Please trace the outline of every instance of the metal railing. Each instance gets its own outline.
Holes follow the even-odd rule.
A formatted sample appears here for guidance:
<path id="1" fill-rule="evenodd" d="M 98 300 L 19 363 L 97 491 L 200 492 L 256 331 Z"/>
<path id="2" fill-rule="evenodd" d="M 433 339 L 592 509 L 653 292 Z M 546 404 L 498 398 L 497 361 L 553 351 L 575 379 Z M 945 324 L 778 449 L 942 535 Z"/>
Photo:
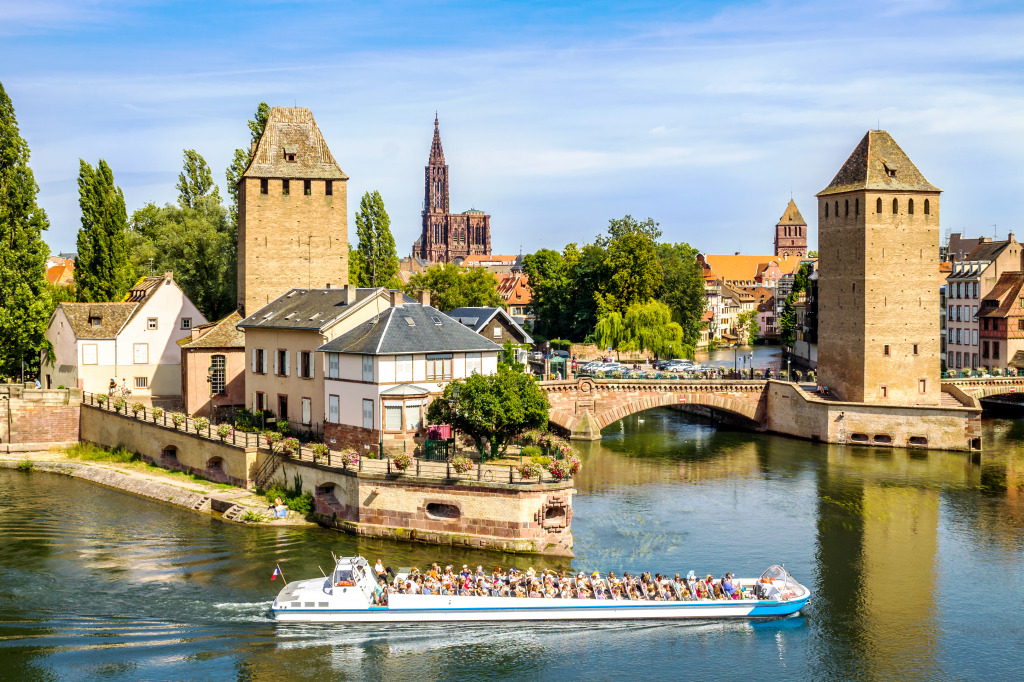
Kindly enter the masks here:
<path id="1" fill-rule="evenodd" d="M 339 452 L 330 450 L 322 456 L 317 456 L 309 444 L 300 444 L 297 450 L 285 451 L 279 441 L 271 448 L 261 433 L 240 432 L 236 429 L 223 438 L 216 433 L 217 425 L 197 423 L 198 418 L 193 418 L 182 413 L 169 412 L 159 409 L 155 416 L 153 408 L 143 406 L 136 412 L 129 401 L 121 408 L 114 407 L 115 400 L 104 395 L 85 393 L 82 402 L 94 407 L 177 431 L 189 433 L 212 441 L 243 448 L 255 447 L 270 451 L 271 456 L 264 460 L 253 479 L 257 487 L 264 487 L 279 467 L 290 461 L 312 464 L 338 470 L 398 476 L 402 475 L 444 480 L 454 483 L 460 480 L 515 484 L 554 483 L 560 481 L 544 468 L 539 477 L 524 478 L 515 466 L 475 463 L 470 471 L 460 474 L 455 471 L 449 457 L 447 461 L 426 461 L 408 454 L 409 465 L 404 470 L 396 463 L 396 459 L 403 460 L 406 453 L 383 451 L 383 457 L 376 457 L 381 450 L 380 444 L 365 445 L 355 466 L 348 465 Z"/>

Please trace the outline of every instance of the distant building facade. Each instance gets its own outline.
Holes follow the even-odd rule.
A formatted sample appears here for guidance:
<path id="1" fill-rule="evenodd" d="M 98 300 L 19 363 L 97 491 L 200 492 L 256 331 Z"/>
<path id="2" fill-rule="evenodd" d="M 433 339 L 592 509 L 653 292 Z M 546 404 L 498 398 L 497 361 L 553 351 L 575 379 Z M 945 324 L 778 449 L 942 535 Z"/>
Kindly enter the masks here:
<path id="1" fill-rule="evenodd" d="M 235 311 L 218 321 L 194 326 L 190 336 L 178 341 L 181 354 L 182 401 L 186 412 L 193 416 L 208 416 L 213 412 L 215 418 L 223 419 L 223 415 L 217 413 L 224 408 L 245 407 L 245 341 L 243 332 L 236 327 L 241 321 L 241 315 Z"/>
<path id="2" fill-rule="evenodd" d="M 435 263 L 459 263 L 469 255 L 491 255 L 490 215 L 474 209 L 457 214 L 450 213 L 449 180 L 449 169 L 445 161 L 439 133 L 438 120 L 435 116 L 434 133 L 428 164 L 425 168 L 425 193 L 422 217 L 422 230 L 420 238 L 414 243 L 412 256 Z"/>
<path id="3" fill-rule="evenodd" d="M 939 296 L 936 273 L 939 253 L 939 188 L 929 183 L 887 131 L 871 130 L 865 135 L 829 185 L 818 194 L 819 266 L 819 303 L 818 324 L 820 380 L 843 401 L 889 404 L 934 405 L 940 404 L 940 371 Z"/>
<path id="4" fill-rule="evenodd" d="M 1012 368 L 1019 369 L 1024 368 L 1024 272 L 1019 271 L 1003 272 L 994 287 L 985 295 L 978 313 L 980 332 L 981 366 L 987 370 Z"/>
<path id="5" fill-rule="evenodd" d="M 341 287 L 348 283 L 347 176 L 337 164 L 308 108 L 272 107 L 263 134 L 253 146 L 250 163 L 238 183 L 238 307 L 244 316 L 262 308 L 295 286 L 309 289 Z"/>

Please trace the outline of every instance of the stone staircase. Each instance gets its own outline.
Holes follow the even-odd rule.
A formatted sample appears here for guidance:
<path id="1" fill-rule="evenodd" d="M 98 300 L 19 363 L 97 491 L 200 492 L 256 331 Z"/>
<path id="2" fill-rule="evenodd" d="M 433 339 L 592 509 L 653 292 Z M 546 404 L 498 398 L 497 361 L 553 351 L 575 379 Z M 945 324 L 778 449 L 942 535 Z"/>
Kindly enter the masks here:
<path id="1" fill-rule="evenodd" d="M 190 506 L 192 510 L 199 511 L 209 511 L 212 509 L 211 502 L 211 497 L 208 495 L 204 495 Z"/>
<path id="2" fill-rule="evenodd" d="M 222 518 L 231 521 L 238 521 L 238 516 L 242 514 L 247 508 L 238 504 L 234 504 L 224 512 Z"/>

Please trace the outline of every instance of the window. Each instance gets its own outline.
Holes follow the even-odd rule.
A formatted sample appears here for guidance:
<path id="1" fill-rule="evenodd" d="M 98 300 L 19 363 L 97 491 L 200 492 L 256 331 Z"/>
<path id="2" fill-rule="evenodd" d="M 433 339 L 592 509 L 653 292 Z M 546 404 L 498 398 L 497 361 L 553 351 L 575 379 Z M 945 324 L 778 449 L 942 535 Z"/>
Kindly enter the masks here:
<path id="1" fill-rule="evenodd" d="M 992 341 L 992 359 L 1000 359 L 1000 343 L 997 341 Z"/>
<path id="2" fill-rule="evenodd" d="M 328 420 L 332 423 L 339 423 L 340 401 L 340 397 L 337 395 L 330 395 L 329 397 Z"/>
<path id="3" fill-rule="evenodd" d="M 158 327 L 158 322 L 157 318 L 147 318 L 147 329 L 152 330 L 156 330 Z"/>
<path id="4" fill-rule="evenodd" d="M 502 334 L 502 329 L 500 325 L 495 325 L 492 334 L 494 339 L 500 339 Z"/>
<path id="5" fill-rule="evenodd" d="M 979 299 L 979 283 L 974 281 L 973 286 L 973 298 L 977 299 L 978 297 Z"/>
<path id="6" fill-rule="evenodd" d="M 100 327 L 102 322 L 102 318 L 98 317 L 90 317 L 89 320 L 92 326 L 95 327 Z"/>
<path id="7" fill-rule="evenodd" d="M 880 396 L 883 398 L 887 398 L 887 387 L 885 386 L 881 386 L 880 389 Z"/>
<path id="8" fill-rule="evenodd" d="M 385 412 L 385 429 L 389 431 L 398 431 L 402 430 L 402 404 L 387 404 L 384 406 Z"/>
<path id="9" fill-rule="evenodd" d="M 370 399 L 362 399 L 362 427 L 368 429 L 373 429 L 374 420 L 373 409 L 374 401 Z"/>
<path id="10" fill-rule="evenodd" d="M 919 353 L 919 348 L 918 344 L 913 344 L 913 355 L 918 355 Z"/>
<path id="11" fill-rule="evenodd" d="M 290 372 L 289 363 L 289 354 L 287 350 L 279 349 L 274 352 L 274 374 L 280 376 L 289 376 Z"/>
<path id="12" fill-rule="evenodd" d="M 975 329 L 971 331 L 972 336 L 972 345 L 977 346 L 978 344 L 978 337 L 979 333 L 977 329 Z"/>
<path id="13" fill-rule="evenodd" d="M 829 206 L 827 202 L 825 204 L 825 218 L 828 218 L 829 216 Z"/>
<path id="14" fill-rule="evenodd" d="M 213 355 L 211 358 L 211 365 L 212 369 L 211 378 L 211 392 L 215 395 L 222 395 L 226 393 L 226 355 Z"/>
<path id="15" fill-rule="evenodd" d="M 421 403 L 416 402 L 414 403 L 408 403 L 405 405 L 406 425 L 406 430 L 413 431 L 420 429 L 422 426 L 422 413 L 423 407 Z"/>
<path id="16" fill-rule="evenodd" d="M 190 318 L 183 317 L 181 320 L 181 330 L 191 330 L 191 326 L 192 320 Z"/>
<path id="17" fill-rule="evenodd" d="M 919 379 L 919 393 L 924 394 L 922 393 L 926 393 L 927 382 L 926 379 Z"/>
<path id="18" fill-rule="evenodd" d="M 304 378 L 313 378 L 314 374 L 314 368 L 312 360 L 312 352 L 308 351 L 297 351 L 297 376 Z"/>
<path id="19" fill-rule="evenodd" d="M 883 347 L 883 355 L 885 356 L 889 356 L 890 354 L 890 346 L 886 343 Z"/>
<path id="20" fill-rule="evenodd" d="M 267 362 L 265 350 L 260 348 L 252 349 L 251 370 L 253 373 L 266 374 L 267 370 Z"/>
<path id="21" fill-rule="evenodd" d="M 282 194 L 286 195 L 290 195 L 290 181 L 287 179 L 282 179 Z"/>
<path id="22" fill-rule="evenodd" d="M 332 180 L 325 180 L 325 196 L 333 196 L 333 185 Z"/>
<path id="23" fill-rule="evenodd" d="M 292 163 L 296 163 L 296 154 L 294 151 L 284 150 L 284 157 L 287 162 Z"/>
<path id="24" fill-rule="evenodd" d="M 400 355 L 395 357 L 396 377 L 396 381 L 403 382 L 413 381 L 413 359 L 411 355 Z"/>
<path id="25" fill-rule="evenodd" d="M 894 197 L 892 204 L 892 212 L 894 215 L 898 213 L 898 200 Z"/>
<path id="26" fill-rule="evenodd" d="M 962 367 L 961 358 L 961 352 L 957 351 L 959 352 L 956 352 L 956 365 L 957 369 Z"/>
<path id="27" fill-rule="evenodd" d="M 340 378 L 339 367 L 339 355 L 335 353 L 330 353 L 328 356 L 328 378 Z"/>
<path id="28" fill-rule="evenodd" d="M 148 377 L 142 376 L 134 377 L 134 389 L 148 389 Z"/>
<path id="29" fill-rule="evenodd" d="M 972 353 L 972 368 L 977 369 L 979 365 L 978 354 L 979 353 Z"/>
<path id="30" fill-rule="evenodd" d="M 268 179 L 265 178 L 260 180 L 260 193 L 264 195 L 268 194 L 269 190 L 268 183 Z"/>
<path id="31" fill-rule="evenodd" d="M 254 398 L 253 405 L 254 411 L 265 411 L 267 408 L 266 395 L 262 392 L 254 392 Z"/>
<path id="32" fill-rule="evenodd" d="M 1018 331 L 1024 331 L 1024 319 L 1018 319 Z"/>
<path id="33" fill-rule="evenodd" d="M 834 201 L 834 212 L 836 217 L 838 218 L 839 214 L 839 206 L 838 201 Z"/>
<path id="34" fill-rule="evenodd" d="M 978 306 L 974 305 L 976 306 L 972 306 L 972 310 L 971 315 L 972 315 L 971 320 L 973 320 L 977 319 Z"/>
<path id="35" fill-rule="evenodd" d="M 883 199 L 879 198 L 876 201 L 876 213 L 880 214 L 881 212 L 882 214 L 882 200 Z"/>
<path id="36" fill-rule="evenodd" d="M 286 395 L 279 394 L 278 397 L 279 402 L 278 417 L 281 420 L 288 420 L 288 396 Z"/>
<path id="37" fill-rule="evenodd" d="M 97 357 L 97 344 L 83 344 L 82 349 L 82 365 L 94 365 L 98 364 Z"/>
<path id="38" fill-rule="evenodd" d="M 137 343 L 133 345 L 133 360 L 134 364 L 148 364 L 148 343 Z"/>
<path id="39" fill-rule="evenodd" d="M 452 354 L 431 354 L 427 356 L 427 363 L 426 376 L 427 380 L 439 381 L 452 379 Z"/>
<path id="40" fill-rule="evenodd" d="M 923 211 L 925 215 L 929 215 L 930 213 L 930 203 L 929 199 L 925 199 L 924 204 Z"/>
<path id="41" fill-rule="evenodd" d="M 844 201 L 844 217 L 848 217 L 849 215 L 849 203 L 848 199 Z"/>
<path id="42" fill-rule="evenodd" d="M 908 200 L 907 211 L 908 215 L 913 215 L 914 213 L 914 202 L 912 198 Z"/>
<path id="43" fill-rule="evenodd" d="M 306 196 L 310 196 L 311 194 L 311 180 L 304 180 L 304 195 Z"/>
<path id="44" fill-rule="evenodd" d="M 307 426 L 311 424 L 311 399 L 305 397 L 301 399 L 301 423 Z"/>
<path id="45" fill-rule="evenodd" d="M 859 216 L 859 209 L 860 211 L 859 202 L 859 198 L 855 199 L 855 216 Z"/>
<path id="46" fill-rule="evenodd" d="M 372 383 L 374 379 L 373 366 L 374 364 L 372 355 L 362 355 L 362 381 Z"/>
<path id="47" fill-rule="evenodd" d="M 482 366 L 481 353 L 466 353 L 466 376 L 469 376 L 475 373 L 478 374 L 482 374 Z"/>

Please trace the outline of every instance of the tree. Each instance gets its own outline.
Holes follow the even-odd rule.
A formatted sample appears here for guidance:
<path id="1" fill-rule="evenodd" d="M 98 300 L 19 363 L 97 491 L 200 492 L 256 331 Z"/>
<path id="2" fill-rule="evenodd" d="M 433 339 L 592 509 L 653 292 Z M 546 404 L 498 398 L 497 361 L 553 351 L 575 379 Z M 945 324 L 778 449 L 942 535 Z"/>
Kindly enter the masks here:
<path id="1" fill-rule="evenodd" d="M 500 366 L 497 374 L 487 375 L 473 374 L 465 380 L 454 381 L 446 386 L 441 396 L 433 400 L 427 410 L 427 418 L 432 423 L 444 423 L 471 437 L 481 455 L 488 449 L 492 459 L 502 455 L 511 441 L 525 430 L 546 426 L 550 407 L 547 397 L 530 375 Z"/>
<path id="2" fill-rule="evenodd" d="M 238 183 L 251 161 L 251 150 L 237 148 L 234 153 L 231 163 L 226 170 L 227 189 L 230 200 L 230 214 L 232 222 L 237 224 L 238 208 Z M 269 115 L 270 108 L 265 101 L 261 101 L 257 107 L 254 117 L 247 122 L 251 135 L 251 144 L 257 143 L 264 131 Z"/>
<path id="3" fill-rule="evenodd" d="M 739 313 L 737 320 L 737 338 L 742 339 L 745 335 L 747 339 L 747 345 L 753 345 L 760 330 L 759 324 L 757 321 L 757 310 L 749 310 Z"/>
<path id="4" fill-rule="evenodd" d="M 602 289 L 608 308 L 623 311 L 631 305 L 653 298 L 662 285 L 663 273 L 657 254 L 656 235 L 660 235 L 657 225 L 649 218 L 646 223 L 639 224 L 628 215 L 620 221 L 610 221 L 609 233 L 612 237 L 607 246 L 606 268 L 610 274 Z"/>
<path id="5" fill-rule="evenodd" d="M 816 250 L 809 250 L 807 254 L 808 259 L 809 258 L 818 258 L 818 251 Z"/>
<path id="6" fill-rule="evenodd" d="M 600 317 L 595 327 L 594 335 L 601 347 L 610 347 L 618 351 L 632 352 L 648 350 L 660 357 L 694 357 L 694 349 L 692 345 L 684 343 L 682 327 L 671 319 L 671 312 L 667 305 L 658 301 L 650 300 L 646 302 L 632 304 L 624 314 L 614 311 L 609 311 Z"/>
<path id="7" fill-rule="evenodd" d="M 127 218 L 123 193 L 115 184 L 112 171 L 106 162 L 101 159 L 95 169 L 84 160 L 80 160 L 80 171 L 78 180 L 82 218 L 77 240 L 78 258 L 75 263 L 74 276 L 78 300 L 84 302 L 121 301 L 136 279 L 129 257 L 127 242 Z"/>
<path id="8" fill-rule="evenodd" d="M 609 225 L 607 229 L 608 234 L 611 240 L 618 239 L 628 234 L 639 235 L 645 236 L 652 242 L 656 242 L 661 238 L 662 233 L 657 222 L 650 218 L 643 222 L 639 222 L 630 215 L 626 214 L 622 219 L 613 219 L 609 220 Z"/>
<path id="9" fill-rule="evenodd" d="M 657 248 L 658 259 L 664 274 L 661 287 L 657 297 L 671 308 L 673 321 L 679 322 L 683 330 L 685 344 L 696 346 L 700 338 L 706 302 L 703 274 L 697 259 L 697 251 L 685 243 L 659 244 Z"/>
<path id="10" fill-rule="evenodd" d="M 440 310 L 449 310 L 460 307 L 480 306 L 485 307 L 500 307 L 504 304 L 497 292 L 497 281 L 493 274 L 482 268 L 471 267 L 465 270 L 454 264 L 448 263 L 433 266 L 424 272 L 413 274 L 405 288 L 406 293 L 413 295 L 419 291 L 431 291 L 431 305 Z"/>
<path id="11" fill-rule="evenodd" d="M 355 218 L 358 243 L 354 258 L 349 259 L 350 281 L 362 287 L 374 287 L 378 286 L 397 287 L 401 285 L 398 275 L 399 263 L 393 236 L 390 229 L 390 220 L 379 192 L 375 190 L 371 192 L 366 192 L 361 199 L 360 206 Z"/>
<path id="12" fill-rule="evenodd" d="M 813 271 L 810 264 L 804 264 L 795 274 L 793 288 L 784 303 L 782 313 L 779 318 L 779 338 L 783 346 L 793 347 L 796 339 L 795 322 L 796 324 L 795 303 L 800 293 L 806 291 L 809 282 L 809 278 Z"/>
<path id="13" fill-rule="evenodd" d="M 47 304 L 42 294 L 47 283 L 45 277 L 48 248 L 42 237 L 49 224 L 45 213 L 36 203 L 38 188 L 28 163 L 31 150 L 20 134 L 12 101 L 0 83 L 0 340 L 0 375 L 13 376 L 20 371 L 22 362 L 34 365 L 39 357 L 39 350 L 46 347 L 45 332 L 49 317 Z"/>
<path id="14" fill-rule="evenodd" d="M 218 189 L 213 180 L 211 171 L 204 158 L 193 149 L 185 149 L 184 153 L 184 167 L 180 175 L 176 186 L 179 192 L 178 200 L 182 207 L 195 209 L 201 201 L 207 199 L 214 200 L 218 205 L 221 201 Z"/>

